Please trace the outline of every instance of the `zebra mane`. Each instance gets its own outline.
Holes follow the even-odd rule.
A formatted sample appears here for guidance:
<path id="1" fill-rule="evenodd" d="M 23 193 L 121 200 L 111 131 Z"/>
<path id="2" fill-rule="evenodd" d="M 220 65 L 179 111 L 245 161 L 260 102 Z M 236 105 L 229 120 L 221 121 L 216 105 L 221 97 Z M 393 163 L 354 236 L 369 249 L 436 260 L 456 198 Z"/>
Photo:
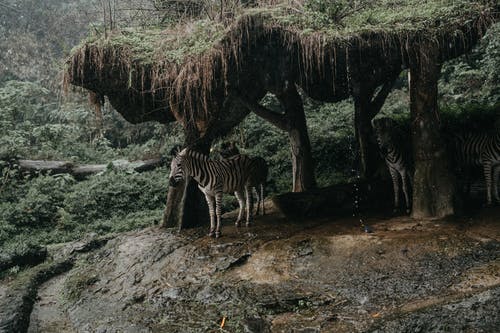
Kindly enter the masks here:
<path id="1" fill-rule="evenodd" d="M 197 151 L 189 149 L 190 148 L 185 148 L 177 155 L 181 157 L 187 156 L 196 159 L 206 161 L 210 160 L 209 159 L 209 157 Z"/>

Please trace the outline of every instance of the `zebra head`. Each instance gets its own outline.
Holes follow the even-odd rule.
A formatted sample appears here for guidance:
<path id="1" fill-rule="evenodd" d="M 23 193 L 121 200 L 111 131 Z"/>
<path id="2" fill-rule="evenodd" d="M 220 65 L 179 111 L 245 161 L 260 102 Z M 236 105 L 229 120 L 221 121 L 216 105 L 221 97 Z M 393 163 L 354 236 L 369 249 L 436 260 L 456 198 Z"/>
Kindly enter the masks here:
<path id="1" fill-rule="evenodd" d="M 170 167 L 171 169 L 169 177 L 169 185 L 172 187 L 176 187 L 185 177 L 185 173 L 183 169 L 183 162 L 187 152 L 187 147 L 182 150 L 178 147 L 171 150 L 172 159 Z"/>
<path id="2" fill-rule="evenodd" d="M 396 123 L 393 119 L 384 117 L 385 118 L 380 118 L 372 120 L 372 126 L 374 130 L 379 148 L 382 154 L 385 155 L 394 148 L 394 140 L 393 138 L 398 125 Z"/>
<path id="3" fill-rule="evenodd" d="M 240 154 L 239 150 L 234 142 L 229 142 L 225 141 L 227 142 L 223 142 L 220 147 L 220 154 L 223 159 L 226 159 L 234 156 Z"/>

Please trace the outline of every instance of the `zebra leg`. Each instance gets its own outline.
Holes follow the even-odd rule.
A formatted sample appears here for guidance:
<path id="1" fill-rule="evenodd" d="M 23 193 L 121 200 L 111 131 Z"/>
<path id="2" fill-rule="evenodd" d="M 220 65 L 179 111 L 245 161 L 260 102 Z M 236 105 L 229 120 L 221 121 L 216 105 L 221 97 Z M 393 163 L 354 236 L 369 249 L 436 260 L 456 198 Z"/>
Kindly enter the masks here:
<path id="1" fill-rule="evenodd" d="M 499 203 L 500 203 L 500 198 L 498 189 L 500 174 L 500 164 L 499 164 L 495 166 L 493 173 L 493 190 L 496 202 Z"/>
<path id="2" fill-rule="evenodd" d="M 205 193 L 205 197 L 208 205 L 210 217 L 210 224 L 211 222 L 210 230 L 208 235 L 209 237 L 213 237 L 215 234 L 215 226 L 216 228 L 215 221 L 214 201 L 214 198 L 211 196 Z"/>
<path id="3" fill-rule="evenodd" d="M 402 187 L 405 199 L 406 207 L 406 213 L 409 214 L 410 212 L 410 201 L 409 197 L 408 186 L 407 186 L 410 180 L 408 176 L 407 171 L 406 170 L 401 173 L 402 185 Z"/>
<path id="4" fill-rule="evenodd" d="M 222 197 L 222 192 L 217 192 L 215 195 L 216 214 L 217 222 L 215 233 L 215 237 L 218 238 L 221 236 L 221 230 L 220 232 L 221 222 L 221 217 Z"/>
<path id="5" fill-rule="evenodd" d="M 491 205 L 492 203 L 492 166 L 490 161 L 484 161 L 483 164 L 483 168 L 486 186 L 487 196 L 487 205 Z"/>
<path id="6" fill-rule="evenodd" d="M 254 194 L 251 194 L 257 198 L 256 212 L 255 214 L 256 216 L 259 215 L 260 207 L 260 198 L 259 194 L 254 186 L 253 188 L 252 186 L 252 193 Z"/>
<path id="7" fill-rule="evenodd" d="M 253 205 L 253 199 L 251 191 L 251 188 L 248 186 L 245 187 L 246 201 L 247 199 L 246 206 L 246 214 L 247 212 L 246 220 L 246 224 L 247 228 L 251 223 L 252 221 Z"/>
<path id="8" fill-rule="evenodd" d="M 235 195 L 238 201 L 239 205 L 239 212 L 238 217 L 235 223 L 235 226 L 238 227 L 240 226 L 240 223 L 243 217 L 243 215 L 245 208 L 245 199 L 243 194 L 239 191 L 235 191 Z"/>
<path id="9" fill-rule="evenodd" d="M 393 185 L 394 199 L 394 212 L 395 214 L 398 210 L 399 208 L 399 175 L 397 170 L 392 168 L 389 169 Z"/>

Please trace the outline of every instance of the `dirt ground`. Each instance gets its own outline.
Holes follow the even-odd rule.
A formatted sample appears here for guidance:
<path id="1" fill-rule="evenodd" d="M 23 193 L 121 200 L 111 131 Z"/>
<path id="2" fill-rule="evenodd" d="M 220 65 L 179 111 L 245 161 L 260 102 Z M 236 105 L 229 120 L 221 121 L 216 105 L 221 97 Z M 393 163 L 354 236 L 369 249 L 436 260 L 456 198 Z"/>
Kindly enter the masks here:
<path id="1" fill-rule="evenodd" d="M 149 229 L 116 235 L 101 248 L 79 256 L 73 269 L 50 280 L 41 286 L 30 320 L 29 332 L 347 332 L 500 332 L 500 208 L 488 208 L 471 218 L 461 218 L 445 221 L 417 221 L 407 217 L 370 216 L 363 221 L 373 229 L 373 233 L 365 233 L 357 217 L 290 221 L 275 212 L 257 219 L 251 228 L 235 228 L 232 224 L 232 215 L 228 213 L 223 230 L 223 237 L 219 239 L 206 238 L 206 229 L 194 229 L 179 234 L 171 230 Z M 0 299 L 6 287 L 5 283 L 0 289 Z"/>

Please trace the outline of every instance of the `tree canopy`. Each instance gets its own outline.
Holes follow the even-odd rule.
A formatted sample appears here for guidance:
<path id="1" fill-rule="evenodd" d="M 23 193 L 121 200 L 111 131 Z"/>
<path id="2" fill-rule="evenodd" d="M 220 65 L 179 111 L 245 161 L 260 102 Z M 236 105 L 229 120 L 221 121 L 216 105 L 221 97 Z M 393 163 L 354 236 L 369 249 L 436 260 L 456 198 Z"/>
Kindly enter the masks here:
<path id="1" fill-rule="evenodd" d="M 267 91 L 271 91 L 288 79 L 295 81 L 313 98 L 325 101 L 337 101 L 350 96 L 350 87 L 357 72 L 371 72 L 370 79 L 376 88 L 407 66 L 415 45 L 427 42 L 438 45 L 440 61 L 444 61 L 460 55 L 471 48 L 496 18 L 499 4 L 489 1 L 394 1 L 380 0 L 367 2 L 309 1 L 302 5 L 286 3 L 241 8 L 228 19 L 220 20 L 194 18 L 171 23 L 166 27 L 151 29 L 126 29 L 88 38 L 73 50 L 66 71 L 66 82 L 81 86 L 108 96 L 116 109 L 133 122 L 152 120 L 167 122 L 177 120 L 194 124 L 200 133 L 214 136 L 226 133 L 248 113 L 237 102 L 234 108 L 231 95 L 244 91 L 253 99 L 260 99 Z M 125 95 L 130 97 L 127 104 L 121 103 Z"/>

